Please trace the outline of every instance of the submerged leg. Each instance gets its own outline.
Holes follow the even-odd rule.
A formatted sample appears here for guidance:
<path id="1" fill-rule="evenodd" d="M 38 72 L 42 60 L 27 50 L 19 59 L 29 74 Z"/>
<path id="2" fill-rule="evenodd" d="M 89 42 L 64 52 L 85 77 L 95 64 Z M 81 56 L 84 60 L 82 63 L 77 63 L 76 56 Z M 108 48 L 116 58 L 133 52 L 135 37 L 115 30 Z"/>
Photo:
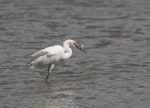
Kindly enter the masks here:
<path id="1" fill-rule="evenodd" d="M 48 65 L 48 73 L 45 79 L 46 84 L 48 81 L 49 74 L 50 74 L 54 66 L 54 64 L 50 64 L 52 65 Z"/>

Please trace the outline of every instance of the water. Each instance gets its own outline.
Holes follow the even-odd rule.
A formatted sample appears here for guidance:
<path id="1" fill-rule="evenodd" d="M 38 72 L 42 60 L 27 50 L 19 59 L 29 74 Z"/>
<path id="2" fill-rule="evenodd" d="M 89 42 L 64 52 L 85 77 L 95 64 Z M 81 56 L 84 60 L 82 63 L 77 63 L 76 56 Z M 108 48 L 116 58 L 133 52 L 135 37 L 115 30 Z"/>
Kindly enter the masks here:
<path id="1" fill-rule="evenodd" d="M 0 78 L 0 107 L 3 108 L 149 108 L 150 106 L 150 59 L 149 61 L 150 53 L 150 0 L 70 0 L 15 0 L 0 0 Z M 50 77 L 50 84 L 45 84 L 44 79 L 47 73 L 47 69 L 29 69 L 25 64 L 30 60 L 29 55 L 45 47 L 55 44 L 60 44 L 68 38 L 73 39 L 84 44 L 88 53 L 84 55 L 74 48 L 72 58 L 57 64 L 56 65 Z"/>

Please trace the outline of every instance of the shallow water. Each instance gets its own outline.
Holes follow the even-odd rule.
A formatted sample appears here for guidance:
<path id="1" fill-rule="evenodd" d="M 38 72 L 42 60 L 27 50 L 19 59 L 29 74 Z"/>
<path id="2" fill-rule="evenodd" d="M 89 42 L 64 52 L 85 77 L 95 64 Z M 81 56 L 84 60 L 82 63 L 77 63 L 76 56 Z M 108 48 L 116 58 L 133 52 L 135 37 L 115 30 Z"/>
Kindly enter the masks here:
<path id="1" fill-rule="evenodd" d="M 148 0 L 78 0 L 30 0 L 0 0 L 0 78 L 0 107 L 3 108 L 149 108 L 150 104 L 150 59 L 150 1 Z M 30 58 L 29 55 L 45 47 L 55 44 L 62 44 L 63 40 L 71 38 L 85 45 L 87 52 L 86 56 L 75 49 L 73 49 L 73 55 L 71 59 L 58 63 L 51 74 L 50 80 L 50 84 L 45 84 L 44 79 L 47 73 L 47 69 L 29 69 L 26 65 Z"/>

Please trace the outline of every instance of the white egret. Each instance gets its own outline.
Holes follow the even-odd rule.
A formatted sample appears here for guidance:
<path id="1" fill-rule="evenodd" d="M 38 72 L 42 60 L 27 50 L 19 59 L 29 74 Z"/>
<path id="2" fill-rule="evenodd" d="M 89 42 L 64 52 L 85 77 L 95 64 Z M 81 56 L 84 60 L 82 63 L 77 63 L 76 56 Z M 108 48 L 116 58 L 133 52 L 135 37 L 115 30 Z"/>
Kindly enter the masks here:
<path id="1" fill-rule="evenodd" d="M 43 67 L 47 66 L 48 68 L 48 73 L 45 79 L 45 82 L 48 82 L 48 79 L 49 75 L 51 72 L 53 68 L 55 63 L 61 60 L 67 59 L 71 57 L 72 53 L 72 49 L 69 46 L 70 44 L 77 48 L 78 49 L 82 51 L 83 45 L 81 46 L 78 45 L 80 44 L 76 44 L 78 43 L 73 40 L 69 39 L 63 42 L 63 46 L 59 45 L 56 45 L 45 48 L 31 55 L 31 56 L 33 59 L 28 65 L 28 66 L 39 67 Z"/>

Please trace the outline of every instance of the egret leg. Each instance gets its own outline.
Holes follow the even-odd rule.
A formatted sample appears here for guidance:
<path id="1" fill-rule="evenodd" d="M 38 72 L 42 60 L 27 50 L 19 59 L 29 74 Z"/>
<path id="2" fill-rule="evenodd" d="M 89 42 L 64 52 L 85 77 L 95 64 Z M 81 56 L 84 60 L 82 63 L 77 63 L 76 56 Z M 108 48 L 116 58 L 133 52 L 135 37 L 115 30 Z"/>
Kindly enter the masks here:
<path id="1" fill-rule="evenodd" d="M 48 65 L 48 73 L 45 79 L 46 84 L 48 82 L 48 78 L 54 66 L 54 64 L 50 64 L 52 65 Z"/>

